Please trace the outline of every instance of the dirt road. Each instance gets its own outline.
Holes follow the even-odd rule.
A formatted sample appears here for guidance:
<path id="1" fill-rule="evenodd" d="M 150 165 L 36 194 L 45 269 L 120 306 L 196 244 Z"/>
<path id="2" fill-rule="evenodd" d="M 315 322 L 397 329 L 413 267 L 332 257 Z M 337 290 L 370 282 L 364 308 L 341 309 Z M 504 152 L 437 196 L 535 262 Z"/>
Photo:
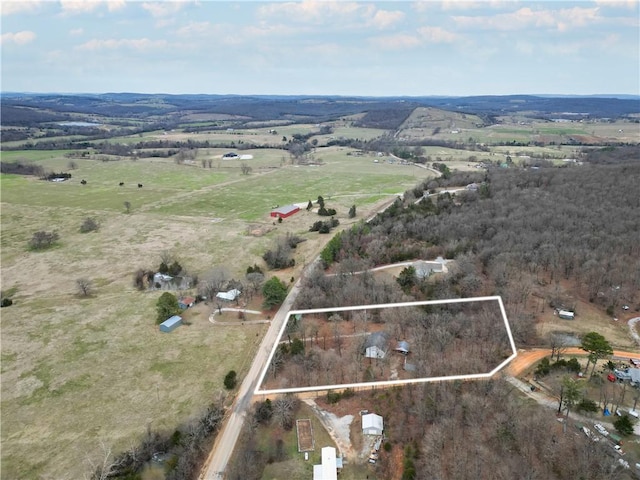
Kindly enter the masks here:
<path id="1" fill-rule="evenodd" d="M 279 332 L 300 290 L 301 282 L 301 276 L 294 285 L 278 311 L 274 316 L 270 326 L 254 358 L 250 368 L 241 385 L 228 417 L 217 437 L 210 455 L 200 476 L 201 479 L 211 480 L 218 479 L 224 479 L 224 474 L 236 444 L 244 422 L 245 417 L 249 412 L 254 392 L 262 369 L 278 337 Z"/>
<path id="2" fill-rule="evenodd" d="M 551 354 L 551 349 L 533 349 L 531 350 L 520 350 L 517 357 L 509 365 L 507 371 L 508 374 L 516 377 L 520 375 L 536 362 Z M 614 350 L 613 359 L 629 360 L 630 358 L 639 356 L 639 352 L 627 352 Z M 564 351 L 562 355 L 565 356 L 569 355 L 582 356 L 587 356 L 586 352 L 580 348 L 569 348 Z"/>

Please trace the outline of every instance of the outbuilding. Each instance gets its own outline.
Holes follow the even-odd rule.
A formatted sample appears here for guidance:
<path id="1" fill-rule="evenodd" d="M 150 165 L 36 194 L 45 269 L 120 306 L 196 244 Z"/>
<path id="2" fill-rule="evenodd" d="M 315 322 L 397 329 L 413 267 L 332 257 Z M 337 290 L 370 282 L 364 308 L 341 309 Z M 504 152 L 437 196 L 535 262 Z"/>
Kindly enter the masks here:
<path id="1" fill-rule="evenodd" d="M 383 359 L 385 356 L 388 349 L 388 345 L 390 336 L 387 332 L 374 332 L 367 337 L 363 345 L 364 355 L 367 358 Z"/>
<path id="2" fill-rule="evenodd" d="M 399 341 L 394 349 L 396 351 L 404 355 L 408 355 L 410 351 L 408 342 L 406 341 Z"/>
<path id="3" fill-rule="evenodd" d="M 300 207 L 294 204 L 288 205 L 281 207 L 277 207 L 270 211 L 270 216 L 276 218 L 286 218 L 296 213 L 300 210 Z"/>
<path id="4" fill-rule="evenodd" d="M 362 416 L 362 430 L 363 434 L 368 435 L 382 435 L 383 431 L 383 417 L 374 413 L 370 413 Z"/>
<path id="5" fill-rule="evenodd" d="M 161 332 L 169 333 L 175 329 L 182 324 L 182 319 L 179 315 L 174 315 L 160 324 L 159 328 Z"/>
<path id="6" fill-rule="evenodd" d="M 565 310 L 559 310 L 558 313 L 559 318 L 564 319 L 573 320 L 575 316 L 575 313 L 571 311 Z"/>
<path id="7" fill-rule="evenodd" d="M 196 300 L 192 297 L 188 296 L 187 297 L 183 297 L 178 300 L 178 306 L 183 310 L 193 306 L 194 305 Z"/>
<path id="8" fill-rule="evenodd" d="M 342 458 L 336 457 L 336 449 L 333 447 L 323 447 L 321 450 L 321 464 L 313 466 L 313 480 L 337 480 L 338 470 L 342 468 Z"/>

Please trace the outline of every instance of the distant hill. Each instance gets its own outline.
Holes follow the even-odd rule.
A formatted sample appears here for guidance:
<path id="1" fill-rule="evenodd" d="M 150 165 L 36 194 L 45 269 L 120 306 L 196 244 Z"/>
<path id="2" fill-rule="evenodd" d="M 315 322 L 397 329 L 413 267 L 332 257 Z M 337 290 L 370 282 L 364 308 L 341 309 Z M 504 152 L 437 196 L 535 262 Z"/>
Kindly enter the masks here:
<path id="1" fill-rule="evenodd" d="M 311 121 L 320 122 L 351 114 L 367 113 L 359 123 L 363 126 L 390 128 L 404 121 L 414 108 L 422 106 L 485 116 L 502 115 L 525 111 L 532 116 L 580 118 L 618 118 L 633 115 L 640 115 L 640 97 L 626 96 L 619 98 L 592 96 L 579 97 L 571 96 L 548 96 L 518 95 L 496 96 L 446 97 L 345 97 L 340 96 L 198 95 L 143 94 L 133 93 L 75 94 L 39 94 L 10 92 L 1 94 L 2 125 L 23 125 L 31 119 L 35 121 L 52 121 L 70 113 L 146 119 L 160 118 L 176 112 L 217 113 L 244 117 L 253 120 L 272 120 L 277 119 L 307 122 Z"/>

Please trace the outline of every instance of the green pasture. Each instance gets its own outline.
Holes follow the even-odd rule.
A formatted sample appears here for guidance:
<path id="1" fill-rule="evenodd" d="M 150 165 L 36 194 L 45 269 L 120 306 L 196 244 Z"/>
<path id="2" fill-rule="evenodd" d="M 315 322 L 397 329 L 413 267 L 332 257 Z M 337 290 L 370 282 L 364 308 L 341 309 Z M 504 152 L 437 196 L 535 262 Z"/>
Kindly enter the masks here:
<path id="1" fill-rule="evenodd" d="M 230 369 L 245 370 L 237 351 L 254 348 L 261 329 L 255 326 L 215 328 L 203 317 L 196 318 L 190 326 L 183 326 L 170 334 L 160 333 L 153 321 L 153 305 L 159 294 L 139 294 L 122 298 L 104 293 L 87 300 L 66 299 L 63 316 L 59 314 L 62 298 L 49 297 L 39 302 L 50 314 L 37 314 L 29 299 L 23 299 L 18 306 L 3 310 L 3 332 L 2 347 L 6 360 L 12 354 L 16 360 L 3 362 L 3 379 L 2 478 L 39 478 L 76 479 L 89 473 L 86 458 L 99 459 L 101 440 L 117 451 L 130 447 L 132 443 L 143 437 L 147 428 L 172 432 L 178 419 L 184 420 L 198 413 L 216 390 L 222 390 L 222 377 Z"/>
<path id="2" fill-rule="evenodd" d="M 432 174 L 426 170 L 413 166 L 375 164 L 369 159 L 365 160 L 346 157 L 338 161 L 331 161 L 332 155 L 317 155 L 327 162 L 321 166 L 287 166 L 264 175 L 252 174 L 241 181 L 218 188 L 214 188 L 195 192 L 189 197 L 178 203 L 166 203 L 149 209 L 149 212 L 178 215 L 204 215 L 228 218 L 238 218 L 250 221 L 265 217 L 273 206 L 306 202 L 310 199 L 315 201 L 319 195 L 339 206 L 351 206 L 355 197 L 373 198 L 381 195 L 400 193 Z"/>

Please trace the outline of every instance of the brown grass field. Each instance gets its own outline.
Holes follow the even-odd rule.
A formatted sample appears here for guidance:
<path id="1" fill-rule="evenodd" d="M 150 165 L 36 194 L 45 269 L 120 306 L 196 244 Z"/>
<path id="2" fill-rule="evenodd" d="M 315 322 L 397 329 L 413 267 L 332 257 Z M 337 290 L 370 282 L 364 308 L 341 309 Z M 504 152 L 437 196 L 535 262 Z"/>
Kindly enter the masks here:
<path id="1" fill-rule="evenodd" d="M 14 305 L 1 311 L 2 479 L 37 478 L 78 480 L 91 472 L 90 461 L 97 462 L 103 455 L 103 444 L 115 454 L 136 445 L 149 429 L 170 432 L 223 395 L 223 376 L 232 368 L 242 377 L 268 325 L 214 325 L 207 320 L 213 306 L 200 305 L 184 314 L 188 324 L 169 334 L 160 333 L 155 323 L 155 304 L 161 292 L 139 292 L 132 287 L 133 272 L 139 268 L 157 268 L 162 252 L 171 252 L 186 269 L 203 277 L 213 266 L 224 265 L 235 278 L 242 278 L 248 265 L 262 264 L 261 256 L 277 237 L 291 231 L 307 239 L 295 250 L 296 268 L 275 273 L 288 284 L 332 236 L 307 232 L 310 225 L 321 217 L 305 210 L 279 224 L 267 215 L 273 204 L 326 196 L 328 206 L 337 208 L 343 229 L 396 198 L 393 192 L 401 192 L 432 174 L 426 170 L 384 164 L 374 171 L 370 160 L 348 158 L 346 149 L 328 149 L 320 154 L 328 168 L 318 167 L 311 171 L 280 163 L 284 153 L 254 151 L 253 174 L 241 175 L 239 164 L 216 164 L 210 169 L 154 159 L 110 162 L 80 159 L 71 180 L 59 184 L 3 174 L 0 241 L 2 290 L 11 294 Z M 26 247 L 34 231 L 56 231 L 61 239 L 53 248 L 35 253 Z M 33 152 L 33 160 L 57 171 L 68 163 L 62 152 Z M 95 292 L 85 299 L 77 295 L 76 280 L 83 277 L 91 280 Z M 101 225 L 97 232 L 81 234 L 78 227 L 86 217 L 94 217 Z M 348 206 L 358 205 L 357 219 L 347 219 Z M 30 158 L 31 152 L 13 152 L 5 158 Z M 124 213 L 123 201 L 132 202 L 131 214 Z M 224 195 L 234 199 L 229 209 Z M 245 212 L 243 220 L 233 207 Z M 144 189 L 134 186 L 143 179 Z M 203 150 L 205 156 L 220 154 Z M 79 185 L 83 177 L 90 183 Z"/>

